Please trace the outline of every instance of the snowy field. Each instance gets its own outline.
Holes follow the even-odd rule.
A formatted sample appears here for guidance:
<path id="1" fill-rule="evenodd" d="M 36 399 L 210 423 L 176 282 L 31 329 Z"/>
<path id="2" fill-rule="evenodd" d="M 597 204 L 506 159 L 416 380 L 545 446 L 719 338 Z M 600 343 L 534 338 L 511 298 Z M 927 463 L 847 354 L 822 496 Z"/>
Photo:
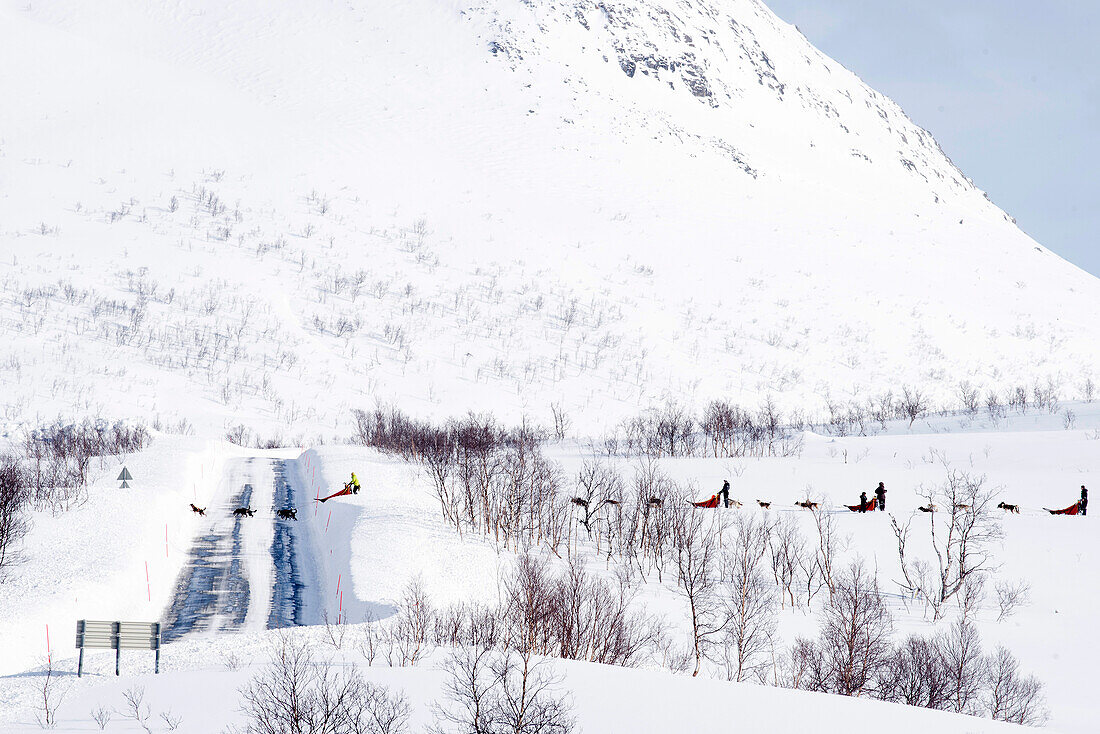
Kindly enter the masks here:
<path id="1" fill-rule="evenodd" d="M 862 515 L 845 511 L 835 517 L 850 542 L 844 557 L 861 557 L 876 571 L 894 618 L 896 637 L 935 628 L 925 607 L 898 594 L 899 566 L 889 517 L 921 527 L 919 488 L 942 483 L 947 466 L 984 477 L 1021 511 L 999 518 L 1005 534 L 997 546 L 995 580 L 1030 584 L 1029 602 L 1004 620 L 991 593 L 975 616 L 984 647 L 1005 644 L 1044 684 L 1054 731 L 1091 732 L 1096 721 L 1088 700 L 1089 672 L 1100 649 L 1090 632 L 1094 590 L 1089 582 L 1100 552 L 1090 518 L 1051 516 L 1041 508 L 1068 506 L 1100 470 L 1097 428 L 1034 430 L 1035 416 L 1023 416 L 993 432 L 980 427 L 946 434 L 929 424 L 872 438 L 830 438 L 807 433 L 800 457 L 757 459 L 664 459 L 660 469 L 706 498 L 728 477 L 742 509 L 696 511 L 792 517 L 806 534 L 812 533 L 811 514 L 793 503 L 808 496 L 836 505 L 858 502 L 858 494 L 884 480 L 888 488 L 888 512 Z M 193 517 L 186 504 L 194 499 L 224 515 L 229 490 L 247 478 L 262 487 L 263 476 L 242 477 L 240 448 L 166 436 L 125 462 L 136 478 L 132 490 L 117 489 L 115 464 L 101 471 L 86 506 L 56 518 L 37 517 L 24 562 L 4 588 L 0 645 L 5 651 L 0 689 L 5 725 L 20 731 L 33 725 L 35 683 L 46 653 L 46 624 L 50 625 L 52 663 L 71 687 L 61 713 L 62 730 L 88 731 L 93 704 L 116 705 L 121 691 L 136 681 L 147 688 L 155 707 L 182 714 L 187 731 L 205 731 L 205 716 L 224 723 L 238 717 L 236 691 L 248 672 L 226 668 L 262 663 L 273 633 L 264 631 L 266 615 L 251 612 L 237 631 L 197 632 L 164 647 L 161 679 L 150 677 L 152 653 L 126 652 L 122 680 L 111 678 L 112 653 L 89 654 L 90 675 L 76 683 L 72 630 L 76 618 L 161 619 L 190 541 L 208 520 Z M 313 535 L 319 575 L 315 590 L 321 614 L 349 620 L 347 649 L 362 632 L 361 620 L 391 616 L 409 581 L 419 577 L 435 605 L 496 600 L 499 580 L 514 563 L 514 554 L 477 535 L 459 536 L 441 520 L 430 480 L 414 465 L 356 447 L 316 447 L 307 451 L 250 452 L 260 459 L 287 459 L 303 492 L 298 515 Z M 584 731 L 669 731 L 670 720 L 708 727 L 730 715 L 775 731 L 804 731 L 809 722 L 846 721 L 856 731 L 872 731 L 886 718 L 905 731 L 994 731 L 990 722 L 868 702 L 687 677 L 647 665 L 640 670 L 589 671 L 585 664 L 558 662 Z M 442 678 L 437 666 L 445 650 L 411 670 L 369 667 L 368 677 L 406 690 L 414 702 L 415 721 L 427 721 Z M 639 603 L 687 639 L 686 609 L 673 581 L 650 578 L 640 586 Z M 814 636 L 820 607 L 781 610 L 778 636 L 785 646 L 797 636 Z M 248 555 L 253 605 L 269 605 L 270 561 L 261 538 Z M 573 475 L 588 455 L 580 448 L 558 443 L 548 453 Z M 338 490 L 352 470 L 363 479 L 363 493 L 318 503 L 309 500 Z M 578 528 L 570 549 L 597 569 L 604 566 Z M 251 532 L 270 537 L 272 508 L 260 498 Z M 662 716 L 629 723 L 657 694 L 666 698 Z M 126 544 L 89 542 L 106 527 L 127 535 Z M 187 685 L 187 698 L 172 697 L 177 682 Z M 362 656 L 344 649 L 348 661 L 366 665 Z M 767 513 L 754 505 L 757 499 L 774 503 Z M 147 589 L 143 564 L 149 559 L 151 584 Z M 618 468 L 629 477 L 631 463 L 621 459 Z M 323 638 L 323 626 L 301 634 Z M 170 532 L 167 558 L 163 534 L 166 523 Z M 1091 405 L 1074 406 L 1087 416 Z"/>
<path id="2" fill-rule="evenodd" d="M 518 560 L 515 547 L 446 521 L 426 466 L 346 442 L 357 433 L 355 411 L 390 406 L 437 424 L 472 411 L 561 433 L 543 449 L 571 494 L 585 465 L 631 417 L 664 405 L 699 414 L 714 399 L 756 411 L 769 404 L 800 425 L 789 456 L 761 458 L 660 457 L 650 466 L 702 501 L 728 480 L 741 509 L 697 510 L 726 521 L 748 516 L 815 540 L 814 514 L 794 502 L 817 500 L 844 540 L 838 563 L 861 559 L 886 595 L 895 640 L 947 631 L 961 610 L 953 599 L 940 620 L 902 588 L 894 520 L 913 534 L 912 552 L 928 556 L 924 492 L 962 471 L 1021 511 L 998 514 L 986 593 L 968 612 L 988 653 L 1002 644 L 1044 684 L 1051 731 L 1084 734 L 1100 729 L 1090 695 L 1100 649 L 1093 633 L 1100 544 L 1089 517 L 1054 516 L 1100 475 L 1099 282 L 1030 239 L 953 164 L 928 132 L 754 0 L 533 0 L 410 0 L 396 3 L 131 0 L 0 0 L 0 143 L 0 450 L 53 422 L 117 418 L 150 426 L 154 441 L 141 452 L 92 460 L 86 501 L 63 513 L 34 512 L 18 561 L 0 577 L 0 731 L 37 731 L 45 670 L 52 669 L 60 732 L 99 731 L 93 711 L 111 713 L 105 731 L 142 731 L 124 712 L 123 692 L 144 687 L 153 731 L 218 732 L 245 725 L 238 690 L 260 671 L 279 635 L 312 640 L 317 654 L 409 696 L 412 731 L 424 731 L 440 698 L 448 649 L 430 649 L 416 667 L 391 667 L 360 652 L 368 631 L 395 622 L 410 583 L 419 582 L 433 605 L 497 604 Z M 647 570 L 632 577 L 635 610 L 662 630 L 663 651 L 627 668 L 552 659 L 582 731 L 1004 732 L 1010 725 L 915 707 L 730 681 L 712 659 L 697 679 L 669 661 L 692 642 L 687 604 L 674 578 Z M 78 681 L 73 635 L 76 619 L 161 621 L 167 638 L 156 677 L 150 651 L 125 651 L 117 680 L 111 652 L 88 652 Z M 533 549 L 557 570 L 574 558 L 598 579 L 612 580 L 617 563 L 570 504 L 565 541 Z M 771 652 L 816 636 L 825 603 L 822 592 L 780 607 Z M 922 418 L 876 422 L 870 411 L 907 388 L 924 396 Z M 888 513 L 844 510 L 881 481 L 888 487 Z M 603 457 L 629 487 L 643 461 Z M 1006 614 L 996 590 L 1027 587 L 1026 601 Z M 361 494 L 316 501 L 340 489 L 354 470 L 364 482 Z M 1019 391 L 1032 405 L 1026 412 L 1005 405 Z M 127 489 L 114 481 L 124 466 L 134 477 Z"/>

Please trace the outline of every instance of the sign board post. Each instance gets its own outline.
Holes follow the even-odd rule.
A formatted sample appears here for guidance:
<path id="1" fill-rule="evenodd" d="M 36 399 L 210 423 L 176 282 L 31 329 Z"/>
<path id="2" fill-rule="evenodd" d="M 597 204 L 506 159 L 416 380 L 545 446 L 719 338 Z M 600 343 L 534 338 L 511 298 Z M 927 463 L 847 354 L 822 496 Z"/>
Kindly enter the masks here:
<path id="1" fill-rule="evenodd" d="M 78 620 L 77 625 L 76 646 L 80 651 L 78 665 L 78 677 L 82 676 L 84 648 L 114 649 L 116 653 L 116 676 L 120 675 L 121 649 L 150 649 L 155 651 L 155 673 L 159 673 L 160 641 L 160 623 Z"/>

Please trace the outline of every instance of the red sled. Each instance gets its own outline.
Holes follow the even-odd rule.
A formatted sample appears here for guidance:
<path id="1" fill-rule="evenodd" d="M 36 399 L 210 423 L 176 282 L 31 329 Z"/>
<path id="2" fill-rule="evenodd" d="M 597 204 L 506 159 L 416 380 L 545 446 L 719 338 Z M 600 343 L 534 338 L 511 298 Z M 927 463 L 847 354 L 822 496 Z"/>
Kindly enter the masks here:
<path id="1" fill-rule="evenodd" d="M 871 499 L 866 506 L 866 511 L 870 512 L 876 510 L 876 505 L 877 497 Z M 855 512 L 860 512 L 860 504 L 855 505 L 845 505 L 849 510 Z"/>
<path id="2" fill-rule="evenodd" d="M 319 498 L 316 500 L 323 503 L 335 497 L 347 495 L 355 494 L 353 487 L 349 484 L 345 485 L 343 489 L 335 493 L 324 498 Z"/>
<path id="3" fill-rule="evenodd" d="M 1043 508 L 1053 515 L 1078 515 L 1080 508 L 1080 503 L 1075 503 L 1069 507 L 1059 510 L 1055 510 L 1047 508 Z"/>
<path id="4" fill-rule="evenodd" d="M 702 508 L 717 508 L 719 505 L 719 500 L 718 495 L 713 495 L 710 499 L 700 502 L 694 502 L 690 503 L 695 507 Z"/>

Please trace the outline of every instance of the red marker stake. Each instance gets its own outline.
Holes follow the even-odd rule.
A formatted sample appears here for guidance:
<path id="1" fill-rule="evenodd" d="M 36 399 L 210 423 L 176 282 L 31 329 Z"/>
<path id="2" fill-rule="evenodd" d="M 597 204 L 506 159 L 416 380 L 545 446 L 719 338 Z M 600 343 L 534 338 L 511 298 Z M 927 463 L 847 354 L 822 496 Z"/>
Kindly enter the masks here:
<path id="1" fill-rule="evenodd" d="M 151 589 L 149 576 L 148 563 L 149 562 L 145 561 L 145 567 L 147 579 L 147 589 L 148 601 L 152 602 L 151 601 Z"/>
<path id="2" fill-rule="evenodd" d="M 48 664 L 52 664 L 52 659 L 50 647 L 49 636 L 49 628 L 47 623 L 46 626 L 46 634 L 47 650 L 47 654 Z"/>
<path id="3" fill-rule="evenodd" d="M 340 595 L 340 585 L 342 577 L 342 574 L 338 574 L 338 583 L 336 591 L 338 595 L 339 593 Z"/>
<path id="4" fill-rule="evenodd" d="M 326 528 L 325 532 L 327 533 L 328 527 L 329 529 L 329 524 L 331 520 L 331 510 L 330 510 L 328 515 L 328 519 L 326 523 Z"/>

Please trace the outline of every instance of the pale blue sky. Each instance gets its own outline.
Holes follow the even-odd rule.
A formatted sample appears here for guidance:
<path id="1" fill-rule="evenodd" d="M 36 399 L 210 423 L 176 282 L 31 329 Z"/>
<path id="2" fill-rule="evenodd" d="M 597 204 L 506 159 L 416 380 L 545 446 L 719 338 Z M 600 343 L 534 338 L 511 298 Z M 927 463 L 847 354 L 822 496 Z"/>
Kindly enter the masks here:
<path id="1" fill-rule="evenodd" d="M 795 24 L 812 43 L 901 105 L 915 122 L 932 132 L 950 157 L 1036 240 L 1093 274 L 1100 275 L 1100 23 L 1100 0 L 764 0 L 782 19 Z"/>

